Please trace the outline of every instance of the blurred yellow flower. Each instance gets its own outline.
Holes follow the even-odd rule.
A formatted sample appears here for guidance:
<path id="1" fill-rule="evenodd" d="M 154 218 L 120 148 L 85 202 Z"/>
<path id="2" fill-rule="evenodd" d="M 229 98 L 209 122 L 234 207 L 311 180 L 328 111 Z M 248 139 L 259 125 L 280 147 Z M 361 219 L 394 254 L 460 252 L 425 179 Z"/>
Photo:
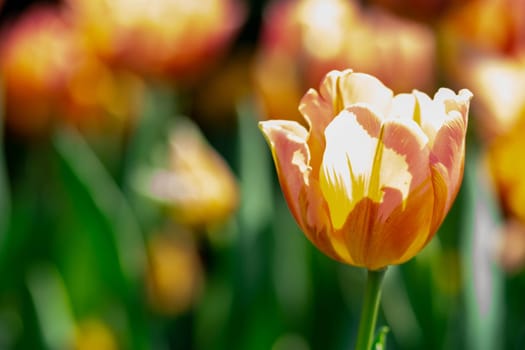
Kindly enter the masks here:
<path id="1" fill-rule="evenodd" d="M 342 0 L 294 0 L 282 2 L 276 1 L 266 10 L 261 41 L 254 71 L 254 81 L 266 118 L 284 115 L 300 120 L 296 107 L 306 86 L 316 85 L 328 71 L 335 69 L 343 69 L 347 67 L 376 76 L 396 92 L 406 91 L 415 88 L 425 91 L 433 89 L 435 61 L 435 39 L 431 30 L 420 24 L 400 19 L 377 9 L 361 9 L 356 1 Z"/>
<path id="2" fill-rule="evenodd" d="M 195 301 L 200 294 L 201 289 L 204 282 L 203 269 L 194 243 L 190 240 L 189 236 L 183 237 L 179 237 L 173 234 L 158 234 L 153 236 L 149 242 L 148 247 L 150 258 L 149 268 L 147 270 L 147 283 L 148 299 L 150 304 L 154 310 L 162 314 L 172 315 L 181 313 L 187 310 Z"/>
<path id="3" fill-rule="evenodd" d="M 160 78 L 185 78 L 209 68 L 213 58 L 218 56 L 226 47 L 241 24 L 244 12 L 236 0 L 204 0 L 196 1 L 174 0 L 158 0 L 154 1 L 142 0 L 67 0 L 76 22 L 84 33 L 88 42 L 106 60 L 118 66 L 126 67 L 144 75 Z"/>
<path id="4" fill-rule="evenodd" d="M 112 331 L 106 324 L 99 320 L 94 318 L 89 318 L 79 323 L 76 330 L 74 345 L 71 349 L 78 350 L 90 350 L 94 349 L 101 350 L 116 350 L 119 348 L 116 341 L 115 336 Z"/>
<path id="5" fill-rule="evenodd" d="M 142 83 L 131 74 L 109 69 L 86 48 L 66 17 L 56 8 L 36 7 L 27 12 L 16 22 L 4 30 L 0 53 L 0 71 L 4 81 L 6 117 L 8 125 L 17 131 L 30 134 L 43 132 L 59 122 L 65 121 L 85 129 L 95 129 L 115 126 L 119 127 L 129 121 L 138 111 L 142 89 Z"/>
<path id="6" fill-rule="evenodd" d="M 283 192 L 293 215 L 306 236 L 323 252 L 334 259 L 373 270 L 404 262 L 416 255 L 432 238 L 449 210 L 458 191 L 463 175 L 465 140 L 471 92 L 463 89 L 457 96 L 452 90 L 441 88 L 431 100 L 426 94 L 415 90 L 410 94 L 395 94 L 375 77 L 346 70 L 328 72 L 318 91 L 311 89 L 304 95 L 299 108 L 309 127 L 309 131 L 295 121 L 275 120 L 260 122 L 260 127 L 271 148 Z"/>
<path id="7" fill-rule="evenodd" d="M 525 115 L 523 115 L 519 122 L 508 132 L 495 139 L 490 145 L 488 149 L 488 156 L 490 168 L 495 184 L 504 208 L 507 213 L 525 223 L 525 162 L 521 161 L 525 147 L 524 126 L 525 128 Z"/>
<path id="8" fill-rule="evenodd" d="M 214 149 L 205 141 L 196 126 L 187 122 L 181 122 L 175 126 L 170 136 L 169 162 L 166 167 L 155 169 L 147 176 L 145 193 L 166 205 L 177 223 L 187 226 L 200 228 L 214 226 L 227 220 L 237 208 L 239 197 L 237 182 L 228 165 Z"/>

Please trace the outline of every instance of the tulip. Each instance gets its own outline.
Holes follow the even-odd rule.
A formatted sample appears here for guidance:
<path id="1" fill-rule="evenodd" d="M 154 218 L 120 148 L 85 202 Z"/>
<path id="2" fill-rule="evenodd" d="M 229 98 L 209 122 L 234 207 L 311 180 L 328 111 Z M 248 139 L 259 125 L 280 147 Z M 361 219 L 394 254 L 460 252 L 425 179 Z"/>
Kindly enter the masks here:
<path id="1" fill-rule="evenodd" d="M 89 45 L 108 62 L 120 67 L 125 67 L 136 73 L 151 78 L 163 79 L 167 78 L 186 79 L 194 78 L 207 69 L 224 54 L 243 22 L 244 8 L 235 0 L 178 1 L 170 0 L 147 1 L 141 0 L 94 0 L 90 1 L 76 0 L 67 0 L 76 24 L 84 34 Z"/>
<path id="2" fill-rule="evenodd" d="M 226 161 L 208 144 L 196 125 L 188 121 L 184 121 L 179 123 L 169 136 L 169 148 L 168 159 L 160 166 L 145 170 L 137 178 L 138 188 L 140 192 L 166 207 L 175 222 L 183 226 L 195 229 L 212 229 L 221 225 L 230 218 L 238 207 L 239 196 L 237 181 Z"/>
<path id="3" fill-rule="evenodd" d="M 265 13 L 261 38 L 254 66 L 254 81 L 258 99 L 265 119 L 273 118 L 277 115 L 284 115 L 297 120 L 302 119 L 296 108 L 307 85 L 317 84 L 330 70 L 351 67 L 362 72 L 375 75 L 383 81 L 396 93 L 416 88 L 426 92 L 433 89 L 435 82 L 436 42 L 434 33 L 427 27 L 419 23 L 402 19 L 380 10 L 360 6 L 359 1 L 339 0 L 294 0 L 271 2 Z"/>
<path id="4" fill-rule="evenodd" d="M 64 123 L 76 126 L 84 131 L 103 132 L 107 130 L 113 133 L 126 127 L 136 117 L 141 106 L 143 83 L 135 76 L 122 70 L 111 69 L 94 55 L 92 51 L 83 43 L 82 38 L 70 23 L 71 18 L 56 8 L 42 6 L 33 8 L 26 12 L 15 22 L 3 29 L 0 42 L 0 71 L 5 92 L 5 107 L 6 121 L 9 128 L 23 135 L 34 135 L 47 132 L 58 123 Z"/>
<path id="5" fill-rule="evenodd" d="M 299 109 L 309 126 L 308 130 L 293 120 L 271 120 L 260 122 L 260 127 L 271 148 L 281 187 L 291 212 L 300 227 L 311 242 L 325 254 L 341 262 L 366 268 L 371 271 L 381 270 L 392 264 L 400 264 L 414 257 L 430 241 L 450 209 L 459 189 L 463 175 L 466 132 L 471 91 L 464 89 L 457 94 L 446 88 L 439 89 L 433 99 L 418 90 L 396 95 L 374 76 L 346 70 L 329 72 L 321 83 L 319 91 L 311 89 L 302 98 Z"/>
<path id="6" fill-rule="evenodd" d="M 497 137 L 509 131 L 517 121 L 525 105 L 525 28 L 523 18 L 525 14 L 525 0 L 477 0 L 450 12 L 441 22 L 439 31 L 442 48 L 442 68 L 447 80 L 455 85 L 469 87 L 476 97 L 472 107 L 476 120 L 477 132 L 484 143 L 489 144 Z"/>

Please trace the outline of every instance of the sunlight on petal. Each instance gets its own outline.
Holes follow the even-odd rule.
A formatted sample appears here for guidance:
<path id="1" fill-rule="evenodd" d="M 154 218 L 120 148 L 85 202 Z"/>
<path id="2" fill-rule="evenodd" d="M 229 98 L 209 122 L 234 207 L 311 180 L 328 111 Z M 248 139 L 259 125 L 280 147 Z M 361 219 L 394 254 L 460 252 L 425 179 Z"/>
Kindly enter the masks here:
<path id="1" fill-rule="evenodd" d="M 329 207 L 332 220 L 334 227 L 339 228 L 343 225 L 349 212 L 353 209 L 357 202 L 365 197 L 368 185 L 370 172 L 373 162 L 374 155 L 377 144 L 377 138 L 371 136 L 358 122 L 355 115 L 347 111 L 343 111 L 325 130 L 326 144 L 320 175 L 320 185 Z M 361 152 L 354 152 L 358 148 Z M 381 198 L 374 198 L 376 202 Z"/>
<path id="2" fill-rule="evenodd" d="M 385 146 L 381 139 L 383 135 L 380 120 L 370 111 L 354 105 L 353 113 L 349 110 L 343 111 L 326 129 L 325 134 L 327 142 L 320 173 L 320 185 L 329 207 L 332 220 L 335 228 L 340 228 L 345 222 L 348 215 L 359 201 L 366 197 L 377 203 L 382 202 L 384 188 L 389 187 L 397 189 L 402 195 L 403 200 L 407 198 L 412 178 L 407 162 L 404 156 Z"/>

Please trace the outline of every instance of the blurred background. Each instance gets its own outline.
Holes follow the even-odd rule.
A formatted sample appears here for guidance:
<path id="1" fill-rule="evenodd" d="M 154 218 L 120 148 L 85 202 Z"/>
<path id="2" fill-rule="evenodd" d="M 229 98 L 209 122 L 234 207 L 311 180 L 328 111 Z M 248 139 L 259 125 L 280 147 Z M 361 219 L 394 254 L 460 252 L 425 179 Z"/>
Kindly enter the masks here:
<path id="1" fill-rule="evenodd" d="M 391 267 L 387 273 L 378 325 L 389 325 L 387 349 L 525 349 L 525 0 L 286 0 L 66 0 L 58 1 L 0 0 L 0 349 L 198 349 L 287 350 L 350 349 L 354 346 L 364 286 L 365 271 L 332 261 L 313 248 L 295 224 L 278 185 L 270 151 L 257 127 L 257 121 L 270 118 L 302 120 L 297 109 L 301 96 L 330 70 L 350 68 L 377 76 L 397 93 L 417 89 L 432 95 L 440 86 L 473 91 L 464 180 L 457 202 L 435 238 L 420 255 L 403 265 Z"/>

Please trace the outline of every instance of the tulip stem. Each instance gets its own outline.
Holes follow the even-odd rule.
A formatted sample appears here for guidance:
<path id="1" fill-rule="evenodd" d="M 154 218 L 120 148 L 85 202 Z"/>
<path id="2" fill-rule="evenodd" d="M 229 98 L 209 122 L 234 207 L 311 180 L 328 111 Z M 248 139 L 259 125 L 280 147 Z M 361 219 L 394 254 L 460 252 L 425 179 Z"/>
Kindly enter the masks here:
<path id="1" fill-rule="evenodd" d="M 381 286 L 387 268 L 383 269 L 374 271 L 368 269 L 364 300 L 359 327 L 356 346 L 356 350 L 371 350 L 372 345 L 374 338 L 375 328 L 381 293 Z"/>

